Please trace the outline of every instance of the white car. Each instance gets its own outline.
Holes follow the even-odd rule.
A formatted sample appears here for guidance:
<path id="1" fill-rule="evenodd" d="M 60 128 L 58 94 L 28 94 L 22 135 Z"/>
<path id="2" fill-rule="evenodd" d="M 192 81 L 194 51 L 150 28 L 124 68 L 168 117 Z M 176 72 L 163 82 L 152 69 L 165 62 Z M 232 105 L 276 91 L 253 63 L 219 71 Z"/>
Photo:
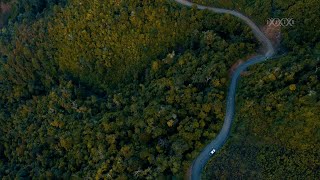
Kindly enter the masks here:
<path id="1" fill-rule="evenodd" d="M 212 149 L 210 153 L 212 156 L 214 154 L 216 150 L 214 149 Z"/>

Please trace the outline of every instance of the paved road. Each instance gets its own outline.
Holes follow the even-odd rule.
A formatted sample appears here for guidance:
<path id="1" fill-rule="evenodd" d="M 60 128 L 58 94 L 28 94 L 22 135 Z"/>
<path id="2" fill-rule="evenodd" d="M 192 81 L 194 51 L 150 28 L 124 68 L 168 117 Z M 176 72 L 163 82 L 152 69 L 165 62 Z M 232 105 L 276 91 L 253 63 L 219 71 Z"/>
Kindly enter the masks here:
<path id="1" fill-rule="evenodd" d="M 235 16 L 239 18 L 245 22 L 251 29 L 257 39 L 261 42 L 263 46 L 265 51 L 265 55 L 259 55 L 249 59 L 244 63 L 239 66 L 235 71 L 232 77 L 228 92 L 226 108 L 226 113 L 223 126 L 216 138 L 209 143 L 202 151 L 200 154 L 194 161 L 191 168 L 191 179 L 196 180 L 200 179 L 202 170 L 208 161 L 213 155 L 210 152 L 214 149 L 216 153 L 225 143 L 227 139 L 230 132 L 232 123 L 234 118 L 235 108 L 235 98 L 237 82 L 240 76 L 241 72 L 245 70 L 250 66 L 264 61 L 272 57 L 275 53 L 275 51 L 270 40 L 266 37 L 262 31 L 256 26 L 254 22 L 247 17 L 237 11 L 217 8 L 210 7 L 199 5 L 189 2 L 185 0 L 175 0 L 176 2 L 189 7 L 194 6 L 201 10 L 206 9 L 212 11 L 216 13 L 230 14 Z"/>

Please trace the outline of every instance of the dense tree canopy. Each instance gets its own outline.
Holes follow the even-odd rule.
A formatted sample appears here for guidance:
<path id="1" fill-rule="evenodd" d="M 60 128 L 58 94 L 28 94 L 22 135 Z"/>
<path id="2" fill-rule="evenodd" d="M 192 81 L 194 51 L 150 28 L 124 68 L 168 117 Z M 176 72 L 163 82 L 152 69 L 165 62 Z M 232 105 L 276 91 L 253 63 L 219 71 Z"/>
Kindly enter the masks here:
<path id="1" fill-rule="evenodd" d="M 282 28 L 283 41 L 279 51 L 285 54 L 281 57 L 255 66 L 249 70 L 255 73 L 241 81 L 238 93 L 237 117 L 229 144 L 217 158 L 212 160 L 207 167 L 206 174 L 208 179 L 217 178 L 224 174 L 224 178 L 230 179 L 242 177 L 273 179 L 316 179 L 320 176 L 319 171 L 320 164 L 318 159 L 320 134 L 319 135 L 320 119 L 320 73 L 319 69 L 320 63 L 319 29 L 320 25 L 319 17 L 320 7 L 317 1 L 274 1 L 274 12 L 270 17 L 289 17 L 295 19 L 295 26 Z"/>
<path id="2" fill-rule="evenodd" d="M 172 1 L 160 0 L 129 1 L 113 0 L 108 2 L 100 0 L 30 0 L 26 1 L 12 0 L 12 10 L 7 23 L 0 31 L 0 177 L 5 179 L 20 178 L 46 178 L 145 179 L 160 179 L 183 178 L 193 160 L 207 143 L 216 136 L 222 125 L 225 112 L 225 99 L 229 81 L 230 67 L 239 60 L 255 54 L 258 46 L 249 28 L 230 15 L 219 15 L 180 6 Z M 302 14 L 295 10 L 301 7 L 309 9 L 305 22 L 300 22 L 292 29 L 285 29 L 282 51 L 287 53 L 276 60 L 250 68 L 251 75 L 240 83 L 235 133 L 228 146 L 214 161 L 220 168 L 208 172 L 208 178 L 221 177 L 223 173 L 227 178 L 240 174 L 280 179 L 286 173 L 296 173 L 293 177 L 301 178 L 318 176 L 319 163 L 317 159 L 319 141 L 319 84 L 320 62 L 315 60 L 320 56 L 319 31 L 314 30 L 320 22 L 314 19 L 319 6 L 313 1 L 305 4 L 300 1 L 294 4 L 272 1 L 281 15 L 289 15 L 297 19 Z M 220 6 L 231 7 L 246 6 L 245 12 L 255 17 L 254 7 L 261 7 L 263 15 L 257 19 L 260 23 L 268 14 L 268 2 L 246 3 L 249 1 L 221 1 Z M 243 168 L 238 170 L 235 162 L 243 162 Z M 243 148 L 248 148 L 249 152 L 242 157 Z M 246 167 L 258 167 L 249 171 Z"/>
<path id="3" fill-rule="evenodd" d="M 238 59 L 254 52 L 256 45 L 248 29 L 230 16 L 220 16 L 197 10 L 182 8 L 171 2 L 161 1 L 156 3 L 147 1 L 126 3 L 112 0 L 110 4 L 97 1 L 71 1 L 64 7 L 56 6 L 51 10 L 55 16 L 34 18 L 32 23 L 11 23 L 2 30 L 2 41 L 1 88 L 1 164 L 0 173 L 5 177 L 85 177 L 134 178 L 182 177 L 189 167 L 191 162 L 205 144 L 216 135 L 220 128 L 224 114 L 224 104 L 228 79 L 228 68 Z M 222 26 L 226 20 L 238 28 L 234 29 Z"/>

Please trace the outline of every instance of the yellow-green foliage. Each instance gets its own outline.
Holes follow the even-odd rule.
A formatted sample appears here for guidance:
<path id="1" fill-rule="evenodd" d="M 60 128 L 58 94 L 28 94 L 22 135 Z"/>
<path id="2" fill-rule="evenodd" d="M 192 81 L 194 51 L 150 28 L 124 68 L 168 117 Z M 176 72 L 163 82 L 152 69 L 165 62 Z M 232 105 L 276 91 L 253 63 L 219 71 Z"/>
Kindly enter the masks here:
<path id="1" fill-rule="evenodd" d="M 18 0 L 18 13 L 0 34 L 0 176 L 9 179 L 91 179 L 168 179 L 183 178 L 193 160 L 207 143 L 215 137 L 221 128 L 225 114 L 225 101 L 229 79 L 228 70 L 237 60 L 254 53 L 257 46 L 249 28 L 231 16 L 212 14 L 207 11 L 198 11 L 193 8 L 183 8 L 172 1 L 162 0 L 109 0 L 71 0 L 65 5 L 52 5 L 62 1 Z M 216 179 L 241 175 L 246 163 L 239 168 L 233 166 L 235 162 L 257 162 L 249 167 L 249 177 L 284 177 L 284 170 L 289 170 L 287 174 L 297 173 L 296 179 L 312 179 L 312 175 L 318 175 L 319 163 L 316 159 L 318 153 L 319 105 L 319 73 L 316 69 L 319 64 L 314 57 L 320 46 L 316 44 L 319 37 L 315 31 L 314 38 L 301 33 L 301 23 L 294 30 L 284 32 L 287 49 L 296 51 L 271 63 L 266 63 L 247 69 L 253 74 L 240 82 L 237 113 L 239 133 L 232 142 L 232 158 L 222 159 L 228 166 L 220 171 L 214 171 Z M 315 21 L 308 19 L 304 21 L 310 26 L 302 28 L 311 32 Z M 313 10 L 318 7 L 309 4 L 305 7 Z M 307 43 L 298 38 L 303 36 L 311 42 Z M 242 156 L 248 148 L 252 154 Z M 253 167 L 261 167 L 263 174 L 258 171 Z M 289 38 L 298 31 L 298 37 Z M 214 167 L 226 167 L 221 163 L 214 161 L 220 165 Z M 265 141 L 255 143 L 254 138 Z M 278 168 L 284 163 L 286 168 Z M 301 3 L 294 7 L 301 7 Z M 240 147 L 247 148 L 242 151 Z"/>
<path id="2" fill-rule="evenodd" d="M 252 52 L 256 45 L 252 41 L 252 34 L 245 35 L 243 26 L 237 21 L 227 16 L 212 15 L 207 12 L 183 8 L 170 1 L 78 1 L 74 0 L 64 7 L 55 5 L 50 15 L 35 19 L 28 19 L 13 26 L 8 26 L 0 37 L 2 58 L 0 69 L 0 140 L 0 157 L 1 161 L 0 174 L 8 178 L 14 177 L 19 178 L 35 177 L 44 178 L 85 178 L 89 177 L 119 179 L 131 179 L 136 178 L 149 179 L 183 177 L 192 160 L 206 143 L 217 134 L 224 115 L 223 107 L 227 83 L 226 79 L 228 68 L 240 57 Z M 224 29 L 223 23 L 227 20 L 235 25 L 238 29 Z M 232 38 L 224 33 L 238 35 L 240 38 Z M 219 82 L 219 86 L 213 86 L 211 79 Z M 242 38 L 246 39 L 247 43 L 240 42 Z M 122 88 L 113 88 L 115 84 Z"/>
<path id="3" fill-rule="evenodd" d="M 55 57 L 63 71 L 72 73 L 73 75 L 90 84 L 100 86 L 104 86 L 110 82 L 116 84 L 128 78 L 129 80 L 138 79 L 138 75 L 144 70 L 151 60 L 160 57 L 170 49 L 180 44 L 186 44 L 195 30 L 199 28 L 201 24 L 197 19 L 203 18 L 202 13 L 184 10 L 177 10 L 177 6 L 165 0 L 155 1 L 138 1 L 134 0 L 126 1 L 112 0 L 107 3 L 96 0 L 73 0 L 66 8 L 57 10 L 57 15 L 54 19 L 54 21 L 49 27 L 49 35 L 53 40 L 57 50 Z"/>

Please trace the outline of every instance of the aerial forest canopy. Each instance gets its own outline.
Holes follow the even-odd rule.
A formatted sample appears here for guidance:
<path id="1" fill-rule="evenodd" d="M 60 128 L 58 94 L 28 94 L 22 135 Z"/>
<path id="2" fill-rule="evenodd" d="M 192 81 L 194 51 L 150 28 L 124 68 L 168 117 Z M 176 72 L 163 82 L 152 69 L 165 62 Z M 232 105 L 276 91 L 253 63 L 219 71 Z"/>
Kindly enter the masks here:
<path id="1" fill-rule="evenodd" d="M 221 153 L 207 165 L 204 179 L 242 179 L 318 179 L 320 163 L 319 159 L 320 147 L 320 53 L 320 19 L 320 5 L 316 0 L 284 1 L 212 1 L 197 0 L 193 2 L 214 6 L 240 10 L 258 22 L 265 24 L 268 18 L 292 18 L 295 22 L 293 26 L 282 27 L 281 35 L 282 39 L 277 58 L 268 62 L 251 67 L 249 72 L 253 74 L 241 80 L 238 94 L 236 118 L 230 141 Z"/>
<path id="2" fill-rule="evenodd" d="M 221 15 L 180 6 L 173 1 L 163 0 L 111 0 L 107 1 L 95 0 L 1 0 L 10 10 L 3 18 L 4 25 L 0 30 L 0 177 L 5 179 L 20 178 L 55 178 L 155 179 L 184 178 L 192 162 L 206 144 L 217 135 L 222 125 L 225 113 L 225 100 L 229 82 L 230 68 L 240 60 L 256 54 L 259 46 L 249 28 L 239 20 L 229 15 Z M 249 69 L 250 75 L 242 80 L 239 87 L 236 125 L 244 128 L 236 137 L 241 140 L 250 135 L 251 139 L 260 138 L 264 144 L 253 148 L 264 149 L 259 156 L 259 176 L 267 177 L 269 171 L 275 167 L 288 165 L 276 160 L 269 162 L 265 160 L 280 156 L 282 148 L 290 159 L 288 167 L 275 172 L 274 176 L 278 177 L 299 167 L 303 168 L 296 177 L 302 177 L 303 172 L 308 172 L 305 177 L 315 176 L 320 165 L 320 161 L 306 161 L 319 155 L 320 125 L 320 87 L 319 82 L 320 70 L 315 71 L 320 64 L 319 30 L 319 4 L 314 1 L 294 1 L 289 3 L 277 2 L 278 14 L 296 18 L 296 26 L 283 29 L 282 56 L 271 62 L 267 62 Z M 209 165 L 208 177 L 219 177 L 226 169 L 216 169 Z M 256 159 L 248 159 L 244 156 L 245 167 Z M 231 165 L 230 176 L 239 174 Z M 217 159 L 225 157 L 228 151 L 227 147 Z M 273 154 L 267 151 L 267 147 L 275 150 Z M 306 14 L 296 10 L 305 8 Z M 278 134 L 284 131 L 290 132 L 286 135 Z M 291 151 L 300 151 L 302 155 Z M 298 133 L 303 128 L 304 133 Z M 235 142 L 234 147 L 239 148 Z"/>

